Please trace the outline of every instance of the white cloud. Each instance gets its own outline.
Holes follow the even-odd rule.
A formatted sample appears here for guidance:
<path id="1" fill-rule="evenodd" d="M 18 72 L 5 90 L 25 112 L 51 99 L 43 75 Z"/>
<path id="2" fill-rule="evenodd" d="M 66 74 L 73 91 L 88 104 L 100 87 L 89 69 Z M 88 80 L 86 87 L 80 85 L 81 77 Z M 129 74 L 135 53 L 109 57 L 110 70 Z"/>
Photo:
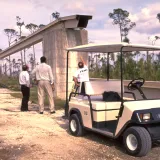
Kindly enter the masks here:
<path id="1" fill-rule="evenodd" d="M 113 5 L 118 3 L 122 0 L 91 0 L 93 1 L 82 0 L 83 3 L 91 4 L 92 1 L 92 4 L 99 5 Z"/>
<path id="2" fill-rule="evenodd" d="M 131 20 L 135 22 L 136 22 L 136 28 L 134 28 L 138 31 L 136 32 L 140 32 L 150 34 L 158 34 L 160 28 L 160 24 L 157 19 L 156 16 L 158 15 L 156 14 L 160 12 L 159 10 L 160 4 L 160 3 L 156 3 L 154 4 L 148 5 L 144 8 L 142 8 L 140 12 L 133 14 L 130 15 Z"/>
<path id="3" fill-rule="evenodd" d="M 129 16 L 129 20 L 130 18 L 132 22 L 134 22 L 138 21 L 139 18 L 138 17 L 136 14 L 130 14 Z"/>
<path id="4" fill-rule="evenodd" d="M 90 36 L 89 42 L 100 43 L 104 43 L 106 42 L 111 43 L 118 42 L 116 43 L 120 42 L 120 36 L 119 29 L 114 28 L 112 29 L 106 29 L 96 30 L 98 29 L 94 30 L 89 30 L 88 35 L 89 33 L 89 38 Z M 139 44 L 152 44 L 152 42 L 153 41 L 149 40 L 149 35 L 145 33 L 139 33 L 135 31 L 131 31 L 128 37 L 130 39 L 130 43 Z M 160 45 L 160 40 L 158 40 L 154 43 L 157 45 Z"/>
<path id="5" fill-rule="evenodd" d="M 85 5 L 81 2 L 79 1 L 75 1 L 72 3 L 67 3 L 63 5 L 65 6 L 62 6 L 63 10 L 67 12 L 74 13 L 94 13 L 95 11 L 94 7 L 93 7 L 89 5 Z"/>
<path id="6" fill-rule="evenodd" d="M 149 16 L 150 14 L 150 9 L 148 8 L 143 8 L 141 12 L 146 16 Z"/>
<path id="7" fill-rule="evenodd" d="M 91 41 L 95 43 L 99 43 L 112 42 L 120 42 L 120 36 L 119 31 L 118 29 L 114 29 L 110 28 L 111 29 L 107 28 L 109 29 L 105 28 L 107 29 L 96 29 L 88 30 L 89 37 L 90 37 L 89 41 Z"/>

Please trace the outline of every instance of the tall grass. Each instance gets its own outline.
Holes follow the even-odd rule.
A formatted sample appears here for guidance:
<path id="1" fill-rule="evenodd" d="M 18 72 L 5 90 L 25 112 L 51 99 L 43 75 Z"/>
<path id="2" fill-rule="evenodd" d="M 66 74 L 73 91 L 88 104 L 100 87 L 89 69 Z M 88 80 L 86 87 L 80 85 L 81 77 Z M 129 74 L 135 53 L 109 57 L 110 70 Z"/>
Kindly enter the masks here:
<path id="1" fill-rule="evenodd" d="M 19 78 L 15 77 L 1 76 L 0 79 L 0 84 L 2 84 L 8 88 L 9 89 L 16 91 L 20 91 L 20 86 L 18 80 L 18 79 Z"/>
<path id="2" fill-rule="evenodd" d="M 4 87 L 5 86 L 9 89 L 14 91 L 18 91 L 20 92 L 15 93 L 11 93 L 12 96 L 16 98 L 22 98 L 22 94 L 20 93 L 21 89 L 20 91 L 20 87 L 18 80 L 18 78 L 16 77 L 11 77 L 4 76 L 0 77 L 0 85 L 1 83 Z M 33 86 L 30 90 L 30 102 L 31 100 L 33 104 L 34 103 L 38 104 L 37 86 Z M 55 105 L 56 109 L 60 109 L 64 108 L 65 100 L 60 99 L 58 98 L 54 98 L 55 102 Z M 46 94 L 45 99 L 45 105 L 49 105 L 49 102 Z"/>

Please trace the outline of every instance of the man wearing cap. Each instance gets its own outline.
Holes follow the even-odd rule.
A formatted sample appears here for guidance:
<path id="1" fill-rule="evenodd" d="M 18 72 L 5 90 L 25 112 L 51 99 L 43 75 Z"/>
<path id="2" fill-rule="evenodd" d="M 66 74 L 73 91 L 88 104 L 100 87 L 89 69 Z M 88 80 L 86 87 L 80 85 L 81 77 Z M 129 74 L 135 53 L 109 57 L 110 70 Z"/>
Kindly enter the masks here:
<path id="1" fill-rule="evenodd" d="M 23 65 L 22 67 L 22 71 L 19 76 L 19 83 L 21 86 L 21 90 L 23 98 L 22 99 L 21 107 L 21 111 L 28 111 L 28 103 L 30 95 L 30 77 L 28 71 L 28 67 L 27 65 Z"/>
<path id="2" fill-rule="evenodd" d="M 46 57 L 42 56 L 40 59 L 41 63 L 42 64 L 40 64 L 33 70 L 31 74 L 33 75 L 31 76 L 35 76 L 37 81 L 38 81 L 38 100 L 40 108 L 39 109 L 40 114 L 43 114 L 44 110 L 44 93 L 45 89 L 47 91 L 50 107 L 50 113 L 53 114 L 55 113 L 55 109 L 53 95 L 53 90 L 51 85 L 55 84 L 54 83 L 54 80 L 52 70 L 50 66 L 46 64 Z"/>

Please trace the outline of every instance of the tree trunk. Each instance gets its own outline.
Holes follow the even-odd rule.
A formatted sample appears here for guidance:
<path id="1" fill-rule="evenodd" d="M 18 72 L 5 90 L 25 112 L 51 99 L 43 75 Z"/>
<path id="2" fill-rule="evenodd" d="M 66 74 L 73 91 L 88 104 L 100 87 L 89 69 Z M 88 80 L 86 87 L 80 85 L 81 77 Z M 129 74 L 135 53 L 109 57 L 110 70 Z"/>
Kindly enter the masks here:
<path id="1" fill-rule="evenodd" d="M 120 33 L 121 41 L 122 43 L 122 39 L 121 28 L 121 24 L 120 27 Z"/>
<path id="2" fill-rule="evenodd" d="M 5 74 L 5 67 L 3 62 L 3 74 Z"/>
<path id="3" fill-rule="evenodd" d="M 22 51 L 20 51 L 21 59 L 21 65 L 23 65 L 23 56 Z"/>
<path id="4" fill-rule="evenodd" d="M 5 75 L 7 75 L 7 67 L 5 62 Z"/>
<path id="5" fill-rule="evenodd" d="M 21 57 L 21 65 L 23 65 L 23 55 L 22 50 L 20 51 Z M 19 29 L 20 29 L 20 37 L 21 39 L 22 30 L 21 29 L 21 25 Z"/>
<path id="6" fill-rule="evenodd" d="M 35 54 L 35 49 L 33 44 L 33 51 L 34 63 L 34 67 L 36 65 L 36 61 Z"/>
<path id="7" fill-rule="evenodd" d="M 26 54 L 25 53 L 26 53 L 24 48 L 24 63 L 26 64 Z"/>
<path id="8" fill-rule="evenodd" d="M 12 73 L 11 68 L 11 59 L 9 55 L 9 67 L 10 75 L 11 77 L 11 71 Z M 10 48 L 11 42 L 11 38 L 10 40 L 8 36 L 8 40 L 9 46 Z"/>
<path id="9" fill-rule="evenodd" d="M 11 65 L 11 59 L 9 55 L 9 66 L 10 76 L 12 76 L 12 72 Z"/>
<path id="10" fill-rule="evenodd" d="M 147 59 L 146 57 L 147 61 L 148 63 L 149 56 L 149 52 L 147 50 Z"/>
<path id="11" fill-rule="evenodd" d="M 0 77 L 2 74 L 2 65 L 0 65 Z"/>

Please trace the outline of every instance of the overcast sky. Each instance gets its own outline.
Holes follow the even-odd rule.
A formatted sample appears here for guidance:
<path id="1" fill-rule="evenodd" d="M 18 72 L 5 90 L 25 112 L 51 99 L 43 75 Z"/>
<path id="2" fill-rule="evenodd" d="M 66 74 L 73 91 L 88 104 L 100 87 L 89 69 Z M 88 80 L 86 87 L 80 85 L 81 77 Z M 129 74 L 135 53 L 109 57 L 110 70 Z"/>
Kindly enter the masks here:
<path id="1" fill-rule="evenodd" d="M 79 14 L 92 15 L 93 19 L 89 21 L 88 27 L 87 28 L 89 36 L 89 40 L 95 42 L 120 42 L 120 37 L 119 30 L 118 26 L 112 25 L 112 20 L 108 16 L 109 12 L 113 12 L 113 9 L 122 8 L 123 10 L 127 10 L 130 14 L 130 19 L 136 23 L 136 27 L 129 32 L 129 38 L 132 43 L 136 43 L 151 44 L 148 39 L 148 37 L 153 36 L 160 36 L 160 23 L 156 17 L 158 12 L 160 14 L 160 1 L 158 0 L 97 0 L 39 0 L 0 0 L 0 48 L 4 49 L 8 46 L 7 39 L 5 35 L 3 30 L 6 28 L 11 28 L 16 29 L 16 16 L 20 16 L 25 23 L 26 24 L 30 23 L 34 23 L 38 25 L 41 24 L 45 24 L 45 25 L 49 23 L 51 18 L 51 13 L 58 11 L 61 17 L 75 14 Z M 23 30 L 23 35 L 27 35 L 29 33 L 25 30 Z M 160 39 L 155 42 L 160 45 Z"/>

